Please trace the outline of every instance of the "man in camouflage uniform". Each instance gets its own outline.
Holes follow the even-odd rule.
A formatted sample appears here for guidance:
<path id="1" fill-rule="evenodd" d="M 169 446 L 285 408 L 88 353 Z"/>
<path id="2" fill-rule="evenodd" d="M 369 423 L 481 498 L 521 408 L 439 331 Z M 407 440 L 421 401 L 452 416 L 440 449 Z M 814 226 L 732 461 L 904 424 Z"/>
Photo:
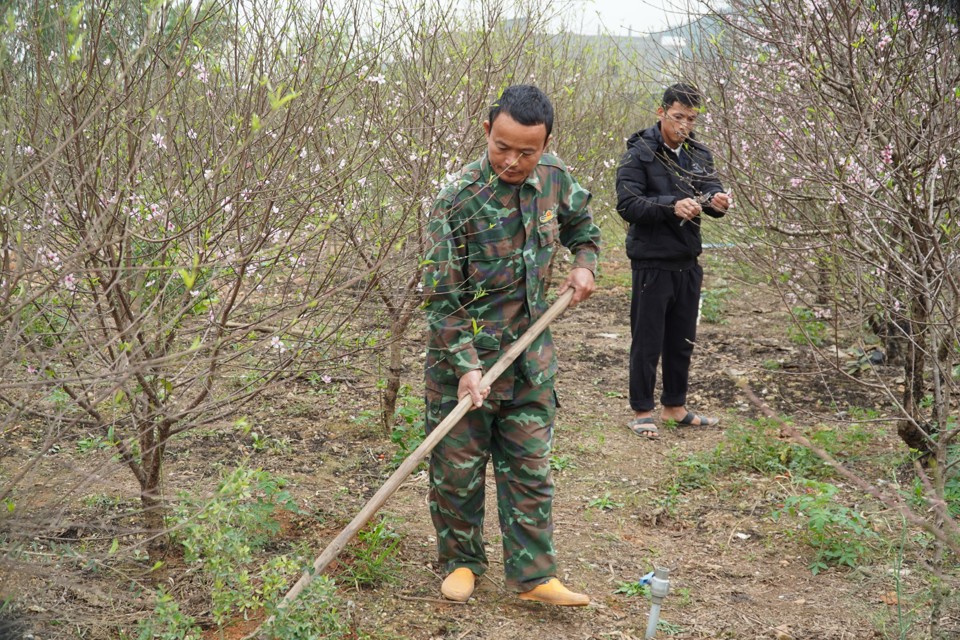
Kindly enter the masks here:
<path id="1" fill-rule="evenodd" d="M 437 532 L 439 557 L 446 575 L 440 591 L 449 599 L 466 601 L 473 592 L 475 579 L 488 568 L 482 537 L 484 513 L 484 480 L 488 459 L 493 458 L 507 585 L 525 599 L 560 605 L 586 605 L 590 597 L 569 591 L 559 582 L 552 538 L 552 498 L 554 489 L 549 462 L 556 402 L 553 381 L 558 368 L 549 328 L 489 388 L 480 389 L 481 374 L 546 310 L 545 289 L 557 240 L 574 253 L 574 267 L 557 292 L 574 289 L 571 306 L 587 298 L 593 291 L 600 236 L 589 209 L 590 194 L 576 182 L 559 159 L 544 153 L 552 127 L 553 109 L 547 96 L 531 85 L 507 87 L 485 121 L 487 152 L 442 190 L 430 216 L 427 261 L 424 283 L 429 336 L 426 363 L 427 430 L 428 434 L 468 394 L 474 407 L 433 450 L 430 465 L 430 511 Z"/>

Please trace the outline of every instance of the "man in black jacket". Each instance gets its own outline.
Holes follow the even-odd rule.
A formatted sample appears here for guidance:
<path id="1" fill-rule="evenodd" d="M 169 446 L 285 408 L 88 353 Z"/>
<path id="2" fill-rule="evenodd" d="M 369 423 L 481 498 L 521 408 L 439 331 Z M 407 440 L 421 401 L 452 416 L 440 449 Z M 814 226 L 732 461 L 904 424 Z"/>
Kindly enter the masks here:
<path id="1" fill-rule="evenodd" d="M 660 121 L 654 126 L 636 133 L 628 139 L 626 153 L 617 172 L 617 212 L 630 224 L 625 247 L 632 266 L 630 378 L 630 404 L 636 416 L 628 425 L 639 437 L 657 438 L 657 429 L 653 414 L 657 363 L 662 356 L 663 392 L 661 396 L 662 419 L 693 426 L 715 426 L 720 420 L 694 414 L 685 408 L 689 369 L 696 333 L 699 302 L 703 273 L 697 259 L 702 250 L 700 229 L 701 213 L 717 218 L 722 217 L 733 202 L 716 175 L 712 155 L 708 149 L 693 138 L 692 131 L 698 118 L 701 96 L 696 87 L 681 83 L 667 88 L 657 112 Z"/>

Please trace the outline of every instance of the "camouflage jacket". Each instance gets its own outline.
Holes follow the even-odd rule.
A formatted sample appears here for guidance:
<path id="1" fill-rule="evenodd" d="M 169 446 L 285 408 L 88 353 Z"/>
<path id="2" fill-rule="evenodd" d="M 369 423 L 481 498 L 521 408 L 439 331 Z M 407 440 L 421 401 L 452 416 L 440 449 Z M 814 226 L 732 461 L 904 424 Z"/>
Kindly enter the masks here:
<path id="1" fill-rule="evenodd" d="M 595 272 L 599 253 L 600 231 L 594 223 L 588 204 L 592 195 L 578 184 L 558 158 L 545 153 L 529 178 L 521 185 L 502 184 L 492 172 L 486 154 L 481 159 L 466 166 L 454 181 L 441 190 L 428 221 L 426 267 L 423 278 L 428 334 L 426 361 L 426 388 L 455 397 L 459 378 L 473 369 L 488 370 L 505 350 L 549 307 L 544 297 L 551 263 L 558 241 L 575 253 L 572 267 L 585 267 Z M 517 366 L 534 386 L 553 378 L 558 368 L 549 328 L 517 360 L 514 367 L 504 372 L 491 388 L 490 399 L 511 399 Z"/>

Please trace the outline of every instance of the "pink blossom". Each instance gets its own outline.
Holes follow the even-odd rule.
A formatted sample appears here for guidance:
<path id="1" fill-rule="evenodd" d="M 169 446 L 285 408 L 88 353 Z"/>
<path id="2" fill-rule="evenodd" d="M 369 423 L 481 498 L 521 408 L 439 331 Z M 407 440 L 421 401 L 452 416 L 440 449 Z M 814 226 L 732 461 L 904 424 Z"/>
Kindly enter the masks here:
<path id="1" fill-rule="evenodd" d="M 163 135 L 159 133 L 152 134 L 152 140 L 155 145 L 162 150 L 166 150 L 167 148 Z"/>
<path id="2" fill-rule="evenodd" d="M 199 61 L 193 65 L 193 69 L 198 72 L 197 78 L 200 82 L 205 84 L 209 81 L 209 76 L 205 67 L 203 63 Z"/>

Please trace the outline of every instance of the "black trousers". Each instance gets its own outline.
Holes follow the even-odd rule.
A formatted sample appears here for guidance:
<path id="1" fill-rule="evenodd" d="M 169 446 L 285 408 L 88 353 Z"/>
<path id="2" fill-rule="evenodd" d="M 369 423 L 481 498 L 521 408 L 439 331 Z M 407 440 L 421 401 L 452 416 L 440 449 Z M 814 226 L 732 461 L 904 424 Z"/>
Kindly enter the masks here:
<path id="1" fill-rule="evenodd" d="M 654 393 L 658 361 L 662 358 L 663 391 L 660 400 L 663 406 L 683 406 L 686 402 L 689 369 L 695 341 L 703 270 L 696 264 L 689 269 L 676 271 L 653 268 L 632 268 L 630 376 L 629 384 L 630 404 L 633 411 L 650 411 L 654 409 Z"/>

